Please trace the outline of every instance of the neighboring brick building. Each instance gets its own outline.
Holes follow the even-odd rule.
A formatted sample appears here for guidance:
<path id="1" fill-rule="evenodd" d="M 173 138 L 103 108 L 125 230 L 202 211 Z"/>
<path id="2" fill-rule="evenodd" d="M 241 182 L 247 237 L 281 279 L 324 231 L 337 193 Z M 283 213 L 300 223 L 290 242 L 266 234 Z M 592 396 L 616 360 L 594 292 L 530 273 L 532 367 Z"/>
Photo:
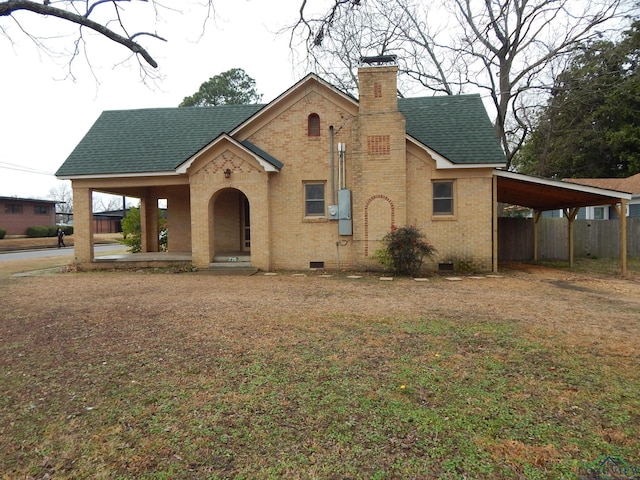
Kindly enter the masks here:
<path id="1" fill-rule="evenodd" d="M 140 198 L 143 223 L 143 251 L 158 251 L 157 201 L 166 198 L 170 252 L 191 252 L 193 264 L 206 268 L 220 252 L 250 252 L 252 266 L 261 269 L 306 269 L 311 267 L 363 269 L 376 265 L 373 255 L 391 226 L 416 225 L 439 251 L 430 268 L 444 262 L 460 262 L 481 270 L 491 270 L 493 261 L 494 169 L 505 165 L 505 159 L 479 95 L 411 98 L 397 99 L 397 65 L 373 64 L 359 68 L 359 100 L 345 94 L 311 73 L 269 104 L 261 105 L 152 109 L 104 112 L 58 171 L 57 177 L 73 180 L 76 259 L 81 263 L 93 261 L 92 191 L 97 191 Z"/>
<path id="2" fill-rule="evenodd" d="M 55 212 L 56 201 L 31 199 L 12 197 L 0 197 L 0 228 L 6 230 L 6 235 L 26 235 L 28 227 L 37 226 L 52 226 L 56 225 L 56 210 Z"/>

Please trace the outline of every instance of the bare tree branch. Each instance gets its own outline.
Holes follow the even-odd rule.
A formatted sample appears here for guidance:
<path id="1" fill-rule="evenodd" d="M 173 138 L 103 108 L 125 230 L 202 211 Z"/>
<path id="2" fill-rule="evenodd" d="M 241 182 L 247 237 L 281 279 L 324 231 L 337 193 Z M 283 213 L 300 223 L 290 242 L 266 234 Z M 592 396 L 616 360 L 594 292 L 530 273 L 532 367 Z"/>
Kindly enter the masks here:
<path id="1" fill-rule="evenodd" d="M 122 45 L 135 54 L 142 56 L 146 62 L 154 68 L 157 68 L 157 63 L 147 51 L 147 50 L 138 43 L 133 40 L 134 37 L 120 35 L 109 28 L 87 17 L 96 6 L 108 1 L 115 4 L 118 1 L 130 1 L 128 0 L 98 0 L 89 7 L 86 14 L 82 15 L 60 8 L 52 6 L 48 1 L 43 4 L 27 0 L 11 0 L 9 1 L 0 2 L 0 16 L 8 16 L 21 10 L 28 11 L 38 14 L 51 16 L 62 19 L 81 26 L 89 28 L 103 35 L 113 41 Z M 156 34 L 146 33 L 145 34 L 161 40 L 165 40 Z"/>
<path id="2" fill-rule="evenodd" d="M 616 35 L 628 22 L 628 17 L 640 14 L 636 0 L 479 0 L 364 0 L 357 2 L 335 0 L 325 12 L 317 15 L 307 14 L 307 0 L 302 0 L 299 19 L 290 29 L 292 46 L 294 38 L 303 38 L 316 69 L 334 72 L 337 66 L 344 72 L 339 76 L 346 80 L 351 76 L 343 71 L 356 65 L 353 55 L 361 56 L 366 50 L 380 50 L 397 55 L 403 88 L 409 89 L 417 83 L 435 93 L 451 94 L 467 91 L 486 92 L 494 107 L 495 129 L 504 149 L 509 165 L 529 131 L 527 119 L 536 108 L 544 103 L 539 92 L 551 87 L 554 66 L 580 44 L 601 35 Z"/>

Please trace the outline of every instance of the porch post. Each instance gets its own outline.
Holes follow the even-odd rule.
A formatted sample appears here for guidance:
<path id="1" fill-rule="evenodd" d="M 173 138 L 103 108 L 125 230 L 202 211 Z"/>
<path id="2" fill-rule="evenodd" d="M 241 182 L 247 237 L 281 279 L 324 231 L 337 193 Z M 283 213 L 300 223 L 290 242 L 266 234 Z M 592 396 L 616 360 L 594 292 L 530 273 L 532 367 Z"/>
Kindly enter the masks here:
<path id="1" fill-rule="evenodd" d="M 199 268 L 208 268 L 212 260 L 210 252 L 210 232 L 212 220 L 210 224 L 210 212 L 211 194 L 209 189 L 196 182 L 191 182 L 190 187 L 191 235 L 192 263 Z"/>
<path id="2" fill-rule="evenodd" d="M 498 188 L 497 183 L 497 176 L 493 174 L 492 181 L 492 231 L 493 245 L 492 258 L 493 256 L 492 265 L 492 273 L 498 273 L 499 255 L 499 245 L 498 216 L 498 207 L 497 192 Z"/>
<path id="3" fill-rule="evenodd" d="M 74 226 L 74 255 L 76 264 L 89 263 L 93 262 L 93 227 L 92 204 L 92 193 L 91 189 L 82 187 L 72 186 L 73 194 Z"/>
<path id="4" fill-rule="evenodd" d="M 574 265 L 574 221 L 579 210 L 578 206 L 571 209 L 564 209 L 565 215 L 568 221 L 568 243 L 569 265 L 571 269 Z"/>
<path id="5" fill-rule="evenodd" d="M 158 227 L 158 214 L 157 199 L 150 197 L 144 197 L 140 199 L 141 243 L 141 252 L 156 252 L 159 250 Z"/>
<path id="6" fill-rule="evenodd" d="M 620 260 L 621 274 L 626 277 L 627 273 L 627 222 L 626 217 L 627 203 L 627 199 L 620 199 L 620 204 L 612 204 L 620 220 Z"/>
<path id="7" fill-rule="evenodd" d="M 540 210 L 534 210 L 533 225 L 533 260 L 538 262 L 539 258 L 539 249 L 538 245 L 539 237 L 539 222 L 541 217 L 542 211 Z"/>

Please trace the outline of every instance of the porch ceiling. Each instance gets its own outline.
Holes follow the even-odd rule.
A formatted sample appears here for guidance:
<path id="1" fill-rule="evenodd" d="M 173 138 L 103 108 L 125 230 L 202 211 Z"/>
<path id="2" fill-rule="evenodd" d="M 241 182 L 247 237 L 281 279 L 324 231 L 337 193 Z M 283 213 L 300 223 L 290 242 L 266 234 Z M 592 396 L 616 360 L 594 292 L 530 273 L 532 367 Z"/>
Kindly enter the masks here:
<path id="1" fill-rule="evenodd" d="M 622 199 L 631 200 L 631 194 L 559 181 L 534 177 L 495 169 L 494 174 L 497 178 L 497 201 L 505 203 L 522 206 L 542 211 L 569 208 L 574 208 L 598 205 L 618 204 Z"/>

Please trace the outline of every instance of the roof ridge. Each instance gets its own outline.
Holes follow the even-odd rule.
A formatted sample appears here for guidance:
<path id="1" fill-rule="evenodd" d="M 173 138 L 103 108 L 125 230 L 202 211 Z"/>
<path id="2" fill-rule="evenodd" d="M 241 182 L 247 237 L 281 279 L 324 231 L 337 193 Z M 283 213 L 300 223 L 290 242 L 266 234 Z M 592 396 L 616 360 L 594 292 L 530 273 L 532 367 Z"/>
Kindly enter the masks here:
<path id="1" fill-rule="evenodd" d="M 114 112 L 132 112 L 155 111 L 187 111 L 208 110 L 230 108 L 262 108 L 268 104 L 263 103 L 257 103 L 253 104 L 225 104 L 213 106 L 207 105 L 208 106 L 186 107 L 152 107 L 116 109 L 107 109 L 102 111 L 101 113 Z"/>

